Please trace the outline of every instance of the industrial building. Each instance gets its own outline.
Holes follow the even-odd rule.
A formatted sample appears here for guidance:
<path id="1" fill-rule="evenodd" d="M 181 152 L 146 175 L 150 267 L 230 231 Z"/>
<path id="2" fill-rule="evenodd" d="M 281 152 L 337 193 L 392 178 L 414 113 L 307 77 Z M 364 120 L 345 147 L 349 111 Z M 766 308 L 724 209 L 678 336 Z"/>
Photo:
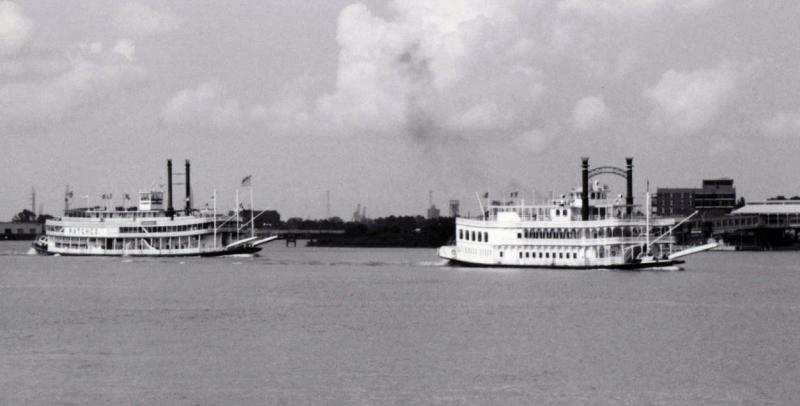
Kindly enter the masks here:
<path id="1" fill-rule="evenodd" d="M 43 225 L 35 222 L 0 222 L 0 239 L 7 240 L 33 240 L 39 234 L 43 234 Z"/>
<path id="2" fill-rule="evenodd" d="M 699 211 L 702 216 L 717 216 L 729 213 L 736 208 L 736 192 L 732 179 L 722 178 L 703 180 L 701 188 L 658 188 L 655 200 L 656 214 L 662 216 L 686 216 L 691 214 L 695 211 Z"/>

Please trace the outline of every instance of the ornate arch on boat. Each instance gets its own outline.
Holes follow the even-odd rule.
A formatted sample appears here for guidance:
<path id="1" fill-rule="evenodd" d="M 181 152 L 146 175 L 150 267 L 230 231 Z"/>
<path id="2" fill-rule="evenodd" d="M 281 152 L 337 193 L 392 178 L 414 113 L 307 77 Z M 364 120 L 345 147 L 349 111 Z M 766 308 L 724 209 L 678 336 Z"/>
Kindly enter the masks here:
<path id="1" fill-rule="evenodd" d="M 597 176 L 604 174 L 610 174 L 618 176 L 623 178 L 627 178 L 627 171 L 624 169 L 612 166 L 602 166 L 591 169 L 588 173 L 590 179 Z"/>

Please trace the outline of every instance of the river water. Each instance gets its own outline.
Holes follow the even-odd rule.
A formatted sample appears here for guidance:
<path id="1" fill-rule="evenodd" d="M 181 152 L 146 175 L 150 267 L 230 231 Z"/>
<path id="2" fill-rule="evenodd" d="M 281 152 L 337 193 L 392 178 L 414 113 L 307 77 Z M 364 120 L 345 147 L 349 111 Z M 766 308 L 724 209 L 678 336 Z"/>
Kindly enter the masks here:
<path id="1" fill-rule="evenodd" d="M 28 244 L 0 243 L 0 404 L 292 405 L 800 405 L 800 253 L 704 253 L 689 258 L 682 271 L 592 271 L 471 269 L 443 266 L 430 249 L 327 249 L 268 245 L 258 258 L 170 259 L 40 257 L 26 255 Z"/>

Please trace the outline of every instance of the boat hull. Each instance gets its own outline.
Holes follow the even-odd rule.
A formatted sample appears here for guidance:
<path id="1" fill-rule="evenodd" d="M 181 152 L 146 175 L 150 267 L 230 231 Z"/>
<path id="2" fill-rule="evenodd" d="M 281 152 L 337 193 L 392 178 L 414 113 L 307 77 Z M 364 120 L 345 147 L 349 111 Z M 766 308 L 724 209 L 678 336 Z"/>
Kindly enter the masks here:
<path id="1" fill-rule="evenodd" d="M 55 255 L 62 256 L 91 257 L 215 257 L 231 255 L 248 254 L 254 254 L 261 251 L 261 247 L 256 247 L 253 249 L 241 249 L 226 251 L 209 252 L 189 254 L 158 254 L 154 255 L 140 254 L 125 255 L 115 254 L 95 254 L 73 253 L 55 253 L 37 250 L 37 254 L 45 256 L 51 256 Z"/>
<path id="2" fill-rule="evenodd" d="M 57 255 L 62 256 L 99 257 L 213 257 L 244 254 L 254 254 L 261 251 L 262 247 L 249 245 L 239 246 L 232 248 L 213 251 L 199 252 L 167 253 L 169 252 L 149 253 L 144 253 L 140 252 L 132 253 L 117 253 L 101 252 L 97 253 L 77 252 L 55 252 L 48 250 L 47 244 L 42 242 L 41 238 L 31 244 L 38 255 L 49 256 Z"/>
<path id="3" fill-rule="evenodd" d="M 644 262 L 608 265 L 538 265 L 506 264 L 500 263 L 490 264 L 476 263 L 458 260 L 456 259 L 446 258 L 450 266 L 484 268 L 505 268 L 528 269 L 550 269 L 573 270 L 619 269 L 622 270 L 635 270 L 661 268 L 682 265 L 686 261 L 680 260 L 666 260 L 650 262 Z"/>

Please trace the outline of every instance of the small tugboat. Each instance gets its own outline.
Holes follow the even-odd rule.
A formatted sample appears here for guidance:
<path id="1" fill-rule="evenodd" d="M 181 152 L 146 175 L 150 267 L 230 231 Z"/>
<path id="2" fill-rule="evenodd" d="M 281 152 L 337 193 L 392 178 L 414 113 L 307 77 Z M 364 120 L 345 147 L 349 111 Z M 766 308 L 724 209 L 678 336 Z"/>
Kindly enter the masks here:
<path id="1" fill-rule="evenodd" d="M 588 269 L 603 268 L 632 269 L 668 267 L 684 263 L 681 257 L 717 247 L 715 242 L 674 252 L 672 231 L 695 214 L 679 222 L 671 218 L 651 218 L 650 197 L 648 192 L 644 208 L 634 205 L 632 191 L 632 158 L 627 158 L 627 170 L 614 167 L 600 167 L 590 171 L 588 158 L 582 158 L 582 186 L 568 194 L 552 199 L 543 204 L 525 205 L 524 201 L 493 202 L 484 209 L 482 201 L 478 198 L 482 214 L 480 218 L 456 218 L 455 244 L 438 248 L 438 255 L 454 264 L 467 266 Z M 595 180 L 590 186 L 589 179 L 599 174 L 612 174 L 627 178 L 627 196 L 610 197 L 609 188 Z"/>
<path id="2" fill-rule="evenodd" d="M 120 207 L 110 209 L 98 207 L 88 208 L 66 209 L 63 217 L 47 220 L 45 224 L 45 234 L 38 237 L 32 244 L 37 253 L 44 255 L 81 256 L 216 256 L 238 254 L 251 254 L 261 250 L 260 246 L 278 238 L 277 236 L 257 237 L 254 231 L 255 216 L 250 221 L 250 233 L 240 233 L 246 226 L 239 227 L 239 210 L 231 218 L 216 214 L 216 191 L 213 210 L 200 210 L 192 208 L 190 180 L 190 164 L 187 159 L 185 168 L 186 204 L 184 210 L 174 210 L 172 195 L 172 161 L 167 160 L 168 191 L 167 196 L 167 208 L 163 207 L 164 191 L 150 190 L 139 193 L 137 206 L 128 208 Z"/>

